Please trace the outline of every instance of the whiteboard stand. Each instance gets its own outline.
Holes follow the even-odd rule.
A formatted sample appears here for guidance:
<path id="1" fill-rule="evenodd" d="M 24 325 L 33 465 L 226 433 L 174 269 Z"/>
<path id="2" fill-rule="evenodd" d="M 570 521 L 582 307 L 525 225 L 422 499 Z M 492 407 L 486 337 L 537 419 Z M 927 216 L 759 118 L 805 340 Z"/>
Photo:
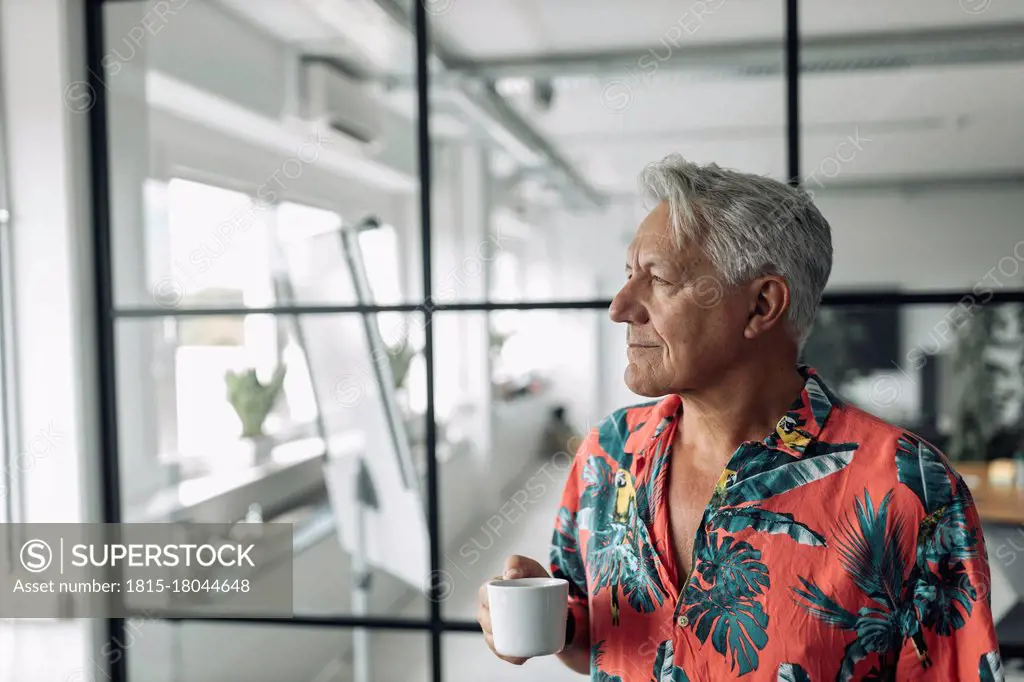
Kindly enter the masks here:
<path id="1" fill-rule="evenodd" d="M 363 452 L 355 456 L 356 475 L 350 477 L 354 484 L 351 498 L 354 502 L 355 512 L 354 516 L 355 550 L 352 555 L 353 588 L 352 601 L 353 615 L 364 616 L 369 613 L 369 601 L 373 578 L 371 565 L 366 558 L 368 554 L 367 550 L 368 516 L 370 511 L 376 511 L 380 508 L 372 478 L 363 458 Z M 354 655 L 354 682 L 371 682 L 370 634 L 366 628 L 359 627 L 355 629 L 353 637 Z"/>

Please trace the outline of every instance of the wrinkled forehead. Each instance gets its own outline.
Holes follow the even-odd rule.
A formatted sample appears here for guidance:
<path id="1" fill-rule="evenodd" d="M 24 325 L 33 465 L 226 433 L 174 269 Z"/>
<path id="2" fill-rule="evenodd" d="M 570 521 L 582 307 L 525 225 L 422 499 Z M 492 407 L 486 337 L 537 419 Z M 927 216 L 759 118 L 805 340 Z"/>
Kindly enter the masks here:
<path id="1" fill-rule="evenodd" d="M 639 260 L 679 261 L 690 263 L 701 258 L 702 250 L 698 245 L 689 240 L 681 239 L 676 235 L 669 222 L 667 210 L 662 212 L 655 208 L 639 225 L 627 249 L 627 260 L 631 262 Z"/>

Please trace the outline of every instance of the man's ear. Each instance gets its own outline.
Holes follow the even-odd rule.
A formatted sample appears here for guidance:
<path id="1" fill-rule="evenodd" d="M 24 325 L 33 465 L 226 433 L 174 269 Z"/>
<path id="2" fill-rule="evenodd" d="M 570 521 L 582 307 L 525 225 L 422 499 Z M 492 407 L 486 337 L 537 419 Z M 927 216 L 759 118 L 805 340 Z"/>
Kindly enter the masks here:
<path id="1" fill-rule="evenodd" d="M 783 323 L 790 304 L 790 298 L 788 285 L 782 277 L 777 275 L 765 275 L 751 281 L 748 289 L 749 299 L 748 322 L 744 332 L 746 338 L 754 338 Z"/>

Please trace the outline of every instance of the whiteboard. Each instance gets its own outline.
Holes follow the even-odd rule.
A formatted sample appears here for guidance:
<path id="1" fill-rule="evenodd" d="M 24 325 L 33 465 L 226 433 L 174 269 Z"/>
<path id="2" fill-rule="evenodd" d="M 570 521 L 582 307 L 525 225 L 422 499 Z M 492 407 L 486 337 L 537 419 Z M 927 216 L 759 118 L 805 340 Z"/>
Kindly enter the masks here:
<path id="1" fill-rule="evenodd" d="M 365 445 L 360 450 L 376 494 L 377 508 L 363 514 L 365 535 L 362 560 L 421 589 L 429 570 L 429 534 L 419 478 L 412 460 L 404 421 L 398 410 L 386 351 L 372 313 L 299 315 L 295 319 L 297 335 L 305 353 L 320 415 L 321 436 L 328 444 L 337 435 L 358 436 Z M 279 297 L 286 305 L 324 299 L 373 303 L 353 229 L 344 229 L 318 234 L 298 242 L 286 241 L 283 245 L 283 267 L 279 283 Z M 359 552 L 355 487 L 359 455 L 329 452 L 324 474 L 342 548 L 351 554 Z"/>

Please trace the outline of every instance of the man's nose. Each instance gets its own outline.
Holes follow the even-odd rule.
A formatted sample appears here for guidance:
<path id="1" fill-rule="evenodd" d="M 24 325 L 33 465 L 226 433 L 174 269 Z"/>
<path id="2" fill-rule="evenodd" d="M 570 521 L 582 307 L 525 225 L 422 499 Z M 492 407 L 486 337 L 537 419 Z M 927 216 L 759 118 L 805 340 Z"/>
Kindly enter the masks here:
<path id="1" fill-rule="evenodd" d="M 613 299 L 609 308 L 609 317 L 613 322 L 621 323 L 645 324 L 646 320 L 646 311 L 636 294 L 634 287 L 631 286 L 632 280 L 627 281 Z"/>

